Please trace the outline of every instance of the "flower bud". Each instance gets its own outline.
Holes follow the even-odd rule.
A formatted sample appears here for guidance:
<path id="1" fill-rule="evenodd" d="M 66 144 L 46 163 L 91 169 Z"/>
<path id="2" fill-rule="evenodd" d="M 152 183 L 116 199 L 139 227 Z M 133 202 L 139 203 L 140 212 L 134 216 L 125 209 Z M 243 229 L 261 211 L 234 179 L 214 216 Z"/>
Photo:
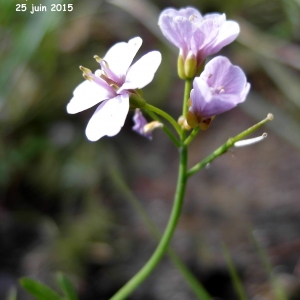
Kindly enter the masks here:
<path id="1" fill-rule="evenodd" d="M 186 59 L 184 63 L 184 70 L 186 78 L 187 78 L 191 79 L 195 77 L 197 72 L 197 61 L 195 56 L 191 53 L 190 53 Z"/>
<path id="2" fill-rule="evenodd" d="M 186 79 L 185 72 L 185 64 L 184 59 L 181 53 L 180 52 L 178 57 L 177 64 L 177 69 L 179 78 L 180 78 L 184 80 Z"/>
<path id="3" fill-rule="evenodd" d="M 153 121 L 147 124 L 143 127 L 143 132 L 144 134 L 148 134 L 152 133 L 153 130 L 158 128 L 162 128 L 163 126 L 163 124 L 158 121 Z"/>
<path id="4" fill-rule="evenodd" d="M 186 120 L 184 116 L 180 116 L 178 119 L 177 123 L 181 126 L 183 126 Z"/>

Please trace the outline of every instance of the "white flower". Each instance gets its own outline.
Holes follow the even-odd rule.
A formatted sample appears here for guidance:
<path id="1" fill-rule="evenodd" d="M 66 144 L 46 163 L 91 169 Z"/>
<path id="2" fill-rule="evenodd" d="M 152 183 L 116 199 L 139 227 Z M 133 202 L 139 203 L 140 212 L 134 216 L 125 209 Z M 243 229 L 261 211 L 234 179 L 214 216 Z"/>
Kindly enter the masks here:
<path id="1" fill-rule="evenodd" d="M 77 86 L 73 93 L 73 97 L 67 105 L 67 113 L 74 114 L 80 112 L 89 108 L 100 102 L 102 102 L 98 107 L 89 122 L 86 129 L 86 136 L 91 141 L 96 141 L 105 135 L 110 136 L 116 135 L 122 128 L 129 110 L 129 97 L 131 93 L 134 93 L 134 89 L 141 89 L 152 81 L 153 77 L 161 62 L 161 54 L 157 51 L 153 51 L 146 54 L 131 66 L 132 61 L 141 45 L 143 40 L 139 37 L 135 37 L 127 42 L 120 42 L 111 47 L 103 59 L 95 56 L 96 60 L 100 63 L 101 70 L 97 70 L 94 75 L 89 69 L 80 67 L 84 74 L 84 76 L 87 80 Z"/>

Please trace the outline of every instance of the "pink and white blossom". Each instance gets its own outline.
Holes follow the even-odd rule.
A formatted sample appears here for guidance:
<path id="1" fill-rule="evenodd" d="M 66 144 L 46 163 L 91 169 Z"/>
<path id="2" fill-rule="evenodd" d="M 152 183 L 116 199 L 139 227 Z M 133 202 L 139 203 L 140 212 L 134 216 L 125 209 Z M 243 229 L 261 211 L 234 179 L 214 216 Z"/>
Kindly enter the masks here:
<path id="1" fill-rule="evenodd" d="M 202 123 L 209 123 L 214 116 L 227 111 L 233 108 L 238 104 L 244 102 L 250 89 L 250 84 L 248 83 L 245 75 L 241 68 L 232 64 L 226 57 L 218 56 L 207 63 L 204 70 L 199 77 L 196 77 L 193 82 L 193 88 L 190 94 L 190 106 L 188 111 L 187 120 L 190 126 L 194 128 Z"/>
<path id="2" fill-rule="evenodd" d="M 172 8 L 165 9 L 160 15 L 158 23 L 164 36 L 173 44 L 180 49 L 180 54 L 184 61 L 189 58 L 194 58 L 197 62 L 197 66 L 198 68 L 207 56 L 217 53 L 219 51 L 225 46 L 231 43 L 238 36 L 240 29 L 238 23 L 233 21 L 227 20 L 225 14 L 212 13 L 202 16 L 200 12 L 193 7 L 188 7 L 177 10 Z"/>
<path id="3" fill-rule="evenodd" d="M 123 126 L 129 110 L 129 100 L 130 94 L 135 93 L 134 89 L 141 89 L 151 82 L 161 62 L 161 54 L 157 51 L 153 51 L 148 53 L 131 65 L 134 58 L 142 43 L 141 37 L 135 37 L 127 42 L 120 42 L 111 47 L 103 59 L 96 56 L 95 57 L 101 68 L 94 73 L 88 69 L 80 67 L 84 74 L 85 81 L 77 86 L 73 93 L 73 97 L 67 105 L 67 113 L 74 114 L 83 111 L 101 102 L 89 122 L 86 129 L 86 136 L 91 141 L 96 141 L 105 136 L 113 136 L 117 134 Z"/>

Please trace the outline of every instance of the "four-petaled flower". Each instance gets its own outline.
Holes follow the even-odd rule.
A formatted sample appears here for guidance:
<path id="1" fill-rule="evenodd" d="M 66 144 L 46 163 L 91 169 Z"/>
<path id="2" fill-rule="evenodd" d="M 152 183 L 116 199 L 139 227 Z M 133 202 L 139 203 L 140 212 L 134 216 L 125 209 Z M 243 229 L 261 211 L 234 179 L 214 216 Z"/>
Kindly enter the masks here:
<path id="1" fill-rule="evenodd" d="M 73 92 L 74 96 L 67 105 L 67 113 L 74 114 L 80 112 L 89 108 L 100 102 L 102 102 L 98 107 L 89 122 L 86 129 L 86 136 L 91 141 L 96 141 L 105 135 L 110 136 L 116 135 L 122 128 L 129 110 L 129 100 L 130 94 L 134 94 L 136 89 L 142 88 L 151 82 L 161 62 L 161 54 L 157 51 L 153 51 L 146 54 L 131 66 L 130 66 L 136 54 L 142 43 L 142 40 L 139 36 L 126 42 L 120 42 L 111 47 L 103 59 L 95 55 L 95 58 L 100 65 L 101 70 L 97 70 L 94 75 L 89 69 L 80 67 L 84 74 L 85 81 L 78 86 Z"/>
<path id="2" fill-rule="evenodd" d="M 198 10 L 192 7 L 188 7 L 178 10 L 171 8 L 165 9 L 160 15 L 158 23 L 165 37 L 173 44 L 180 49 L 179 58 L 181 58 L 183 62 L 195 60 L 196 64 L 196 68 L 197 70 L 207 56 L 214 54 L 233 41 L 238 35 L 240 30 L 237 22 L 231 21 L 226 21 L 226 17 L 225 14 L 212 13 L 202 16 Z"/>
<path id="3" fill-rule="evenodd" d="M 190 94 L 189 109 L 187 115 L 187 121 L 190 126 L 194 128 L 198 126 L 203 129 L 206 129 L 214 116 L 229 110 L 245 100 L 250 88 L 250 86 L 242 69 L 237 66 L 232 65 L 230 61 L 226 57 L 218 56 L 207 63 L 204 70 L 199 77 L 196 77 L 193 82 L 193 88 Z"/>

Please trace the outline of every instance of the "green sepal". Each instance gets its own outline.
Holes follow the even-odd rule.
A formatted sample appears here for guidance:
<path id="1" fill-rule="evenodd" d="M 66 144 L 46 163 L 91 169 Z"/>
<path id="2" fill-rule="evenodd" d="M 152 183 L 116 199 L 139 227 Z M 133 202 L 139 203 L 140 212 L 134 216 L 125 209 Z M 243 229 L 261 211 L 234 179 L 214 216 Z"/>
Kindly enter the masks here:
<path id="1" fill-rule="evenodd" d="M 180 79 L 185 80 L 186 78 L 185 72 L 185 68 L 184 65 L 185 65 L 183 57 L 181 54 L 179 54 L 177 62 L 177 69 L 179 78 L 182 78 Z"/>
<path id="2" fill-rule="evenodd" d="M 186 59 L 184 65 L 184 70 L 186 77 L 187 78 L 192 79 L 196 76 L 197 72 L 197 61 L 194 55 L 192 55 Z"/>

